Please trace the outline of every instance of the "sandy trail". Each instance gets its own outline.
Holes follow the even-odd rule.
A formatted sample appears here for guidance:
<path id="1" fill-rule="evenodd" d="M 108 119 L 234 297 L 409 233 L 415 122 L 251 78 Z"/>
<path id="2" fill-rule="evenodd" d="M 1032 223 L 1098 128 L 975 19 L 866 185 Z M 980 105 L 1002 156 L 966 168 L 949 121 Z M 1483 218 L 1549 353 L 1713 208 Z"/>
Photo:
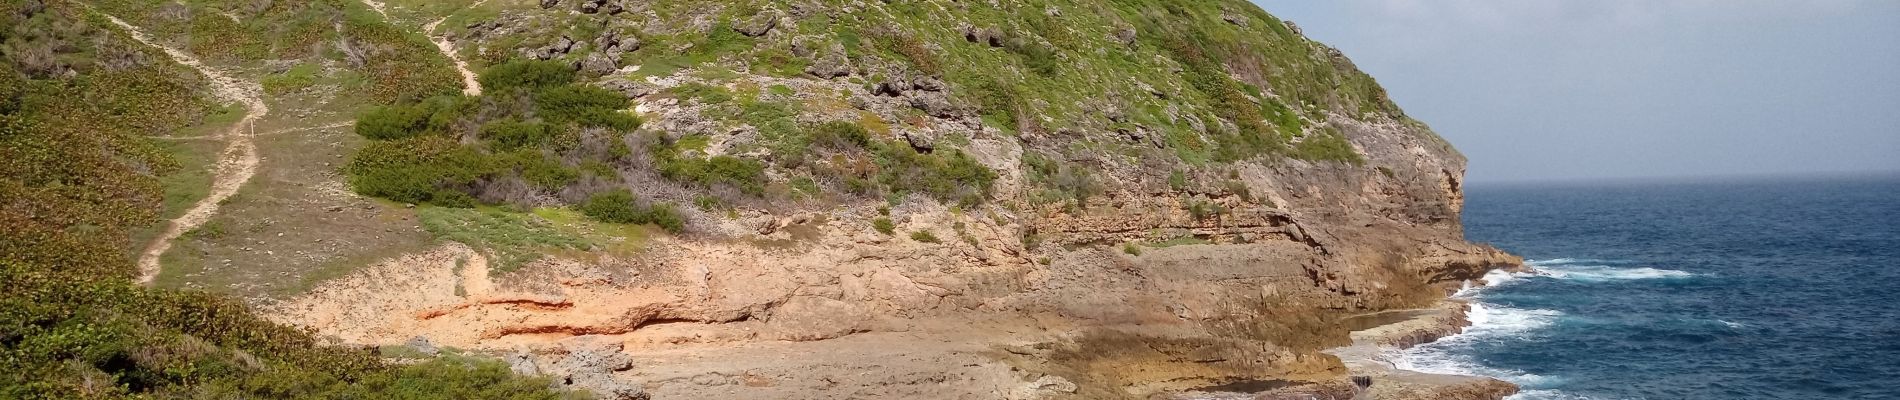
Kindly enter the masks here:
<path id="1" fill-rule="evenodd" d="M 158 44 L 140 29 L 113 16 L 106 15 L 109 20 L 123 29 L 138 42 L 160 49 L 175 61 L 197 70 L 210 80 L 213 91 L 220 97 L 245 104 L 247 113 L 222 135 L 228 142 L 216 167 L 210 193 L 183 214 L 169 222 L 166 228 L 139 254 L 139 284 L 150 284 L 160 273 L 160 258 L 183 233 L 201 225 L 217 212 L 221 203 L 232 196 L 254 175 L 260 159 L 253 141 L 256 121 L 270 111 L 260 97 L 261 87 L 256 83 L 239 80 L 207 66 L 188 53 Z"/>
<path id="2" fill-rule="evenodd" d="M 423 26 L 423 34 L 428 35 L 440 52 L 451 60 L 454 67 L 462 77 L 464 86 L 463 94 L 474 96 L 481 94 L 481 88 L 476 75 L 468 68 L 468 64 L 457 55 L 452 44 L 445 35 L 437 35 L 436 31 L 440 24 L 446 21 L 450 15 L 446 15 L 441 18 Z M 388 17 L 385 4 L 375 0 L 362 0 L 363 3 L 373 9 L 387 21 Z M 481 0 L 470 4 L 468 8 L 477 7 L 488 0 Z"/>
<path id="3" fill-rule="evenodd" d="M 452 44 L 446 35 L 437 34 L 437 27 L 454 14 L 452 13 L 427 24 L 423 28 L 424 32 L 431 37 L 432 42 L 436 45 L 439 51 L 450 59 L 457 70 L 462 76 L 464 85 L 464 94 L 471 96 L 479 96 L 482 90 L 476 75 L 468 68 L 468 64 L 457 55 Z M 488 0 L 481 0 L 467 6 L 467 8 L 475 8 Z"/>

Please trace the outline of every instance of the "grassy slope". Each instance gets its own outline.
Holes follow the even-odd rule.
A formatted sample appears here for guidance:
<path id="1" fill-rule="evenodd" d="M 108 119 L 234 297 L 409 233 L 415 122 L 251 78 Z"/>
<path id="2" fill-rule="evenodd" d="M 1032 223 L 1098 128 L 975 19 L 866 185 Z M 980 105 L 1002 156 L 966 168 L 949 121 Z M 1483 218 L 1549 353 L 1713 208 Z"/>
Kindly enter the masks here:
<path id="1" fill-rule="evenodd" d="M 77 3 L 8 1 L 0 18 L 0 52 L 8 62 L 0 63 L 0 398 L 118 398 L 135 396 L 209 398 L 362 398 L 376 393 L 424 398 L 483 398 L 554 399 L 564 395 L 548 391 L 545 380 L 513 378 L 501 364 L 476 360 L 446 359 L 405 367 L 390 366 L 359 350 L 321 346 L 307 333 L 263 321 L 238 302 L 203 294 L 138 288 L 130 284 L 131 262 L 122 251 L 128 232 L 156 221 L 166 201 L 158 179 L 179 169 L 163 150 L 140 137 L 154 131 L 175 131 L 199 122 L 213 109 L 194 74 L 132 41 Z"/>

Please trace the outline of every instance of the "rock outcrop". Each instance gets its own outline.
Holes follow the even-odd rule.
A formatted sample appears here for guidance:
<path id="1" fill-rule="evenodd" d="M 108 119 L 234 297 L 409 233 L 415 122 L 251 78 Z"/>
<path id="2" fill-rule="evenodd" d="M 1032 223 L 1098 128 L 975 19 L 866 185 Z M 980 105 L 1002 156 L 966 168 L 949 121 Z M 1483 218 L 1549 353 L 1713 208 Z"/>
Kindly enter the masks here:
<path id="1" fill-rule="evenodd" d="M 1206 392 L 1349 397 L 1355 366 L 1321 350 L 1355 344 L 1346 321 L 1353 315 L 1433 306 L 1463 282 L 1522 261 L 1495 249 L 1465 241 L 1460 225 L 1465 159 L 1422 124 L 1405 117 L 1350 63 L 1243 2 L 1228 2 L 1201 25 L 1263 40 L 1258 47 L 1198 44 L 1242 56 L 1221 60 L 1182 48 L 1169 29 L 1109 11 L 1036 7 L 1038 18 L 1077 18 L 1085 36 L 1050 20 L 937 22 L 909 31 L 875 20 L 992 6 L 951 2 L 875 2 L 834 9 L 698 10 L 661 0 L 619 13 L 596 13 L 620 2 L 583 1 L 578 7 L 607 34 L 577 39 L 536 30 L 558 4 L 548 0 L 541 9 L 508 10 L 485 30 L 559 38 L 550 43 L 511 49 L 530 59 L 563 60 L 633 102 L 645 125 L 622 141 L 700 139 L 694 154 L 760 159 L 775 183 L 845 186 L 843 177 L 813 175 L 807 164 L 882 166 L 844 156 L 803 160 L 814 144 L 782 141 L 787 127 L 853 120 L 873 139 L 899 143 L 919 154 L 963 154 L 996 175 L 982 202 L 952 202 L 913 192 L 880 197 L 735 197 L 728 212 L 688 210 L 691 234 L 650 238 L 640 254 L 554 257 L 492 277 L 482 251 L 458 245 L 387 261 L 275 307 L 287 320 L 354 343 L 398 343 L 423 334 L 436 345 L 505 353 L 516 371 L 552 375 L 616 398 L 1156 398 Z M 709 194 L 627 166 L 615 182 L 652 201 L 691 204 Z M 1515 388 L 1493 379 L 1403 381 L 1424 398 L 1492 398 Z M 1456 331 L 1461 316 L 1444 319 L 1384 336 L 1375 344 L 1407 346 Z M 1112 61 L 1138 64 L 1155 76 L 1100 76 L 1104 90 L 1065 79 Z M 619 61 L 666 58 L 663 72 L 628 73 Z M 758 121 L 775 104 L 791 104 L 782 125 Z M 458 45 L 522 43 L 494 33 Z M 1006 60 L 1006 68 L 982 69 L 955 64 Z M 1255 48 L 1296 49 L 1250 58 L 1244 52 Z M 733 53 L 705 53 L 733 45 L 751 46 Z M 852 26 L 848 35 L 814 28 Z"/>

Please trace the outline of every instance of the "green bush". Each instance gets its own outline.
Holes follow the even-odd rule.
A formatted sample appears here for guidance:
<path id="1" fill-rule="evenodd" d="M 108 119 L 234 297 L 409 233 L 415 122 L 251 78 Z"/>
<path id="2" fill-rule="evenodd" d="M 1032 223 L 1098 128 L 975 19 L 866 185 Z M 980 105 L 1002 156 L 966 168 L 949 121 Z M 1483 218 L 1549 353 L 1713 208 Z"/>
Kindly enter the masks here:
<path id="1" fill-rule="evenodd" d="M 496 149 L 503 150 L 511 150 L 523 147 L 537 147 L 547 144 L 552 140 L 556 133 L 552 127 L 539 121 L 522 121 L 510 118 L 492 122 L 482 127 L 479 133 L 479 137 L 485 140 L 494 141 Z"/>
<path id="2" fill-rule="evenodd" d="M 890 218 L 880 217 L 872 220 L 872 225 L 875 230 L 886 235 L 891 235 L 895 233 L 895 227 L 893 222 Z"/>
<path id="3" fill-rule="evenodd" d="M 572 68 L 559 61 L 513 60 L 490 67 L 479 76 L 478 80 L 486 91 L 503 93 L 516 88 L 537 89 L 567 85 L 576 81 L 576 73 Z"/>
<path id="4" fill-rule="evenodd" d="M 601 222 L 629 224 L 653 224 L 672 233 L 684 232 L 684 218 L 669 204 L 656 204 L 649 206 L 642 206 L 629 192 L 616 190 L 592 195 L 581 205 L 580 210 L 584 215 Z"/>
<path id="5" fill-rule="evenodd" d="M 393 105 L 376 107 L 358 117 L 355 127 L 356 132 L 365 138 L 377 140 L 391 140 L 408 138 L 420 134 L 426 129 L 429 115 L 425 109 L 411 105 Z"/>
<path id="6" fill-rule="evenodd" d="M 808 135 L 813 146 L 841 150 L 863 149 L 869 147 L 871 143 L 871 137 L 869 132 L 859 124 L 847 121 L 829 121 L 818 125 L 808 130 Z"/>
<path id="7" fill-rule="evenodd" d="M 1134 256 L 1139 256 L 1143 253 L 1140 247 L 1133 243 L 1125 243 L 1122 249 L 1124 253 Z"/>
<path id="8" fill-rule="evenodd" d="M 916 231 L 911 234 L 910 238 L 915 241 L 925 243 L 931 243 L 933 244 L 940 243 L 940 240 L 931 233 L 927 231 Z"/>
<path id="9" fill-rule="evenodd" d="M 480 178 L 499 172 L 500 164 L 472 148 L 462 146 L 453 139 L 437 136 L 424 136 L 398 140 L 370 142 L 354 155 L 344 171 L 350 175 L 349 183 L 357 192 L 369 196 L 416 204 L 434 204 L 453 207 L 465 207 L 474 205 L 473 198 L 466 193 L 451 188 L 468 186 Z"/>
<path id="10" fill-rule="evenodd" d="M 891 194 L 898 195 L 911 192 L 925 193 L 943 202 L 969 206 L 982 203 L 987 197 L 997 176 L 993 171 L 962 152 L 957 150 L 942 150 L 932 153 L 918 153 L 907 145 L 894 142 L 887 142 L 876 146 L 876 163 L 879 169 L 879 182 L 892 190 Z"/>
<path id="11" fill-rule="evenodd" d="M 637 128 L 640 122 L 633 116 L 620 111 L 628 105 L 628 99 L 618 93 L 597 87 L 577 85 L 566 85 L 546 88 L 537 93 L 535 97 L 537 113 L 554 124 L 576 123 L 582 126 L 601 127 L 625 131 Z"/>
<path id="12" fill-rule="evenodd" d="M 677 181 L 697 184 L 702 186 L 729 185 L 739 189 L 745 193 L 755 195 L 763 194 L 765 184 L 764 165 L 758 161 L 723 155 L 704 158 L 681 155 L 676 147 L 679 143 L 662 143 L 654 145 L 653 149 L 659 170 L 664 177 Z"/>
<path id="13" fill-rule="evenodd" d="M 1319 134 L 1307 137 L 1294 147 L 1294 156 L 1303 160 L 1340 162 L 1357 166 L 1364 164 L 1364 158 L 1351 145 L 1343 135 L 1329 129 Z"/>

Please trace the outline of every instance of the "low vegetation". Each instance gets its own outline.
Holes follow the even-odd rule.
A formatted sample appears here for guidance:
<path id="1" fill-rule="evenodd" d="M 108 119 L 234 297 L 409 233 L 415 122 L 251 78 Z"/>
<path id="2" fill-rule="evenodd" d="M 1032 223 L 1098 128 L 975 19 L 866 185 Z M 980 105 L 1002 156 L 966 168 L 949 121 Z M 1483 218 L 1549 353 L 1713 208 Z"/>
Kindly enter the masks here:
<path id="1" fill-rule="evenodd" d="M 82 6 L 68 2 L 16 2 L 0 5 L 0 61 L 0 180 L 0 242 L 0 398 L 38 399 L 115 398 L 254 398 L 565 399 L 580 395 L 553 391 L 546 379 L 517 377 L 495 362 L 447 359 L 405 366 L 388 364 L 359 349 L 324 346 L 308 332 L 268 322 L 239 301 L 204 293 L 143 288 L 132 283 L 134 267 L 127 254 L 129 232 L 155 223 L 163 202 L 157 177 L 176 171 L 176 164 L 140 136 L 155 131 L 172 131 L 193 124 L 212 110 L 195 75 L 134 42 Z"/>

